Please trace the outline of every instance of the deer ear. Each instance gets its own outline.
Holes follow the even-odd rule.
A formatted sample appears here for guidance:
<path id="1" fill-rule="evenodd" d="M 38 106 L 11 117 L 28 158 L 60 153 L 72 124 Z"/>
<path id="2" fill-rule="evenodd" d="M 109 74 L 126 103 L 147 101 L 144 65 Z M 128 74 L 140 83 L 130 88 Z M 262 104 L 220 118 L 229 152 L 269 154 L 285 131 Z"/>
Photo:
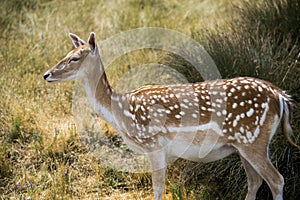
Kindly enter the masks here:
<path id="1" fill-rule="evenodd" d="M 76 35 L 72 33 L 69 33 L 69 37 L 70 37 L 75 48 L 80 47 L 78 46 L 84 45 L 87 43 L 85 42 Z"/>
<path id="2" fill-rule="evenodd" d="M 98 51 L 98 48 L 96 43 L 95 34 L 94 32 L 91 32 L 89 36 L 88 42 L 90 47 L 92 51 L 93 53 L 94 51 L 94 53 Z"/>

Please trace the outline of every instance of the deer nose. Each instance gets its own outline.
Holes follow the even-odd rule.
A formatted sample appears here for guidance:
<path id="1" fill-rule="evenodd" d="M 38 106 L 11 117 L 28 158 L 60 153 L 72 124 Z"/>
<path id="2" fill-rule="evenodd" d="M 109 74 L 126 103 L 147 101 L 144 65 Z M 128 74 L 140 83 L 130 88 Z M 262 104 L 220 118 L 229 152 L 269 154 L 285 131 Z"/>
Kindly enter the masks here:
<path id="1" fill-rule="evenodd" d="M 43 77 L 44 77 L 45 81 L 51 74 L 52 73 L 47 73 L 49 72 L 45 73 Z"/>

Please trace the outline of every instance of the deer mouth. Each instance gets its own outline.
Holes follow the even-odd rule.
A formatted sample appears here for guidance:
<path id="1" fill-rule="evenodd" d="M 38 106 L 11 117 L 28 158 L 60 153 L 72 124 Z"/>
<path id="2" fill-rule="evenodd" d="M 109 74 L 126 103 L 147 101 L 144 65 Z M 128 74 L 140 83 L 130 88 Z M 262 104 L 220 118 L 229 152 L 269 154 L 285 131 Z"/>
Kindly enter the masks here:
<path id="1" fill-rule="evenodd" d="M 46 80 L 47 82 L 52 83 L 58 82 L 58 80 Z"/>
<path id="2" fill-rule="evenodd" d="M 50 83 L 54 83 L 59 81 L 56 79 L 51 78 L 52 74 L 50 73 L 48 73 L 46 72 L 43 77 L 44 79 L 45 80 Z"/>

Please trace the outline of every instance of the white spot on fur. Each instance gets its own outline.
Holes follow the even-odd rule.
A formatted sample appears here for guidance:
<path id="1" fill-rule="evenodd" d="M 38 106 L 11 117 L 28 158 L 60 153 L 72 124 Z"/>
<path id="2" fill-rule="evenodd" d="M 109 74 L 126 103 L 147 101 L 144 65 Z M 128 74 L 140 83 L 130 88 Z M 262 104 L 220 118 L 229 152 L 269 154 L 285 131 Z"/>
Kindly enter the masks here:
<path id="1" fill-rule="evenodd" d="M 233 109 L 237 108 L 238 104 L 237 103 L 233 103 L 232 106 Z"/>
<path id="2" fill-rule="evenodd" d="M 118 102 L 119 109 L 120 107 L 122 110 L 122 106 L 123 107 L 121 102 Z"/>
<path id="3" fill-rule="evenodd" d="M 253 137 L 251 132 L 249 131 L 247 131 L 246 134 L 247 138 L 249 139 Z"/>
<path id="4" fill-rule="evenodd" d="M 188 103 L 190 101 L 187 99 L 183 99 L 184 104 L 185 103 Z"/>
<path id="5" fill-rule="evenodd" d="M 185 112 L 184 111 L 180 111 L 179 114 L 183 116 L 184 114 L 185 116 Z"/>
<path id="6" fill-rule="evenodd" d="M 234 120 L 233 123 L 233 127 L 236 127 L 237 125 L 237 120 Z"/>
<path id="7" fill-rule="evenodd" d="M 243 133 L 244 133 L 244 128 L 242 127 L 240 127 L 240 132 Z"/>
<path id="8" fill-rule="evenodd" d="M 254 109 L 253 108 L 249 108 L 251 109 L 246 113 L 247 117 L 251 117 L 254 113 Z"/>
<path id="9" fill-rule="evenodd" d="M 259 126 L 255 129 L 254 133 L 254 137 L 257 138 L 259 134 L 260 131 Z"/>
<path id="10" fill-rule="evenodd" d="M 267 114 L 267 113 L 269 109 L 268 103 L 263 103 L 262 106 L 262 108 L 265 108 L 262 116 L 260 120 L 260 125 L 262 126 L 264 124 Z"/>
<path id="11" fill-rule="evenodd" d="M 131 105 L 129 105 L 129 110 L 132 111 L 133 111 L 133 106 Z"/>
<path id="12" fill-rule="evenodd" d="M 221 99 L 217 99 L 215 100 L 217 103 L 221 103 L 219 104 L 223 103 L 223 100 Z"/>
<path id="13" fill-rule="evenodd" d="M 181 117 L 181 115 L 177 115 L 179 114 L 175 115 L 175 118 L 180 119 Z"/>

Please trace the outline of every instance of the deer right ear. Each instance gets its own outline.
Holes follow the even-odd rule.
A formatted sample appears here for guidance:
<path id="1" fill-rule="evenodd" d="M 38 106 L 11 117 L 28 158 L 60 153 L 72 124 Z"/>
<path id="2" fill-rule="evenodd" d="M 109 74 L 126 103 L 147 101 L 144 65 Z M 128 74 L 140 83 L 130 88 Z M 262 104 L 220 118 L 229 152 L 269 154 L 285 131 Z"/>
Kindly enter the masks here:
<path id="1" fill-rule="evenodd" d="M 84 45 L 87 43 L 85 42 L 80 38 L 76 35 L 72 33 L 69 33 L 69 37 L 70 37 L 75 48 L 80 47 L 78 46 Z"/>
<path id="2" fill-rule="evenodd" d="M 97 52 L 98 50 L 97 43 L 96 45 L 95 33 L 93 32 L 91 32 L 88 40 L 89 45 L 93 53 Z"/>

